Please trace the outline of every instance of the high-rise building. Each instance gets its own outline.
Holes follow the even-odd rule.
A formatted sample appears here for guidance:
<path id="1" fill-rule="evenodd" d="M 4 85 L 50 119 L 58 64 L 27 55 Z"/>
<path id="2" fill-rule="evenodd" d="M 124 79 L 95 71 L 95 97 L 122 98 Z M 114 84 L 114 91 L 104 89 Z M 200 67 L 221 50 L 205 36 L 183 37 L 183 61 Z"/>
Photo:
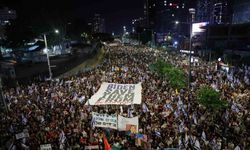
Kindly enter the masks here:
<path id="1" fill-rule="evenodd" d="M 144 9 L 144 13 L 146 20 L 146 26 L 149 28 L 154 28 L 156 21 L 156 12 L 157 12 L 156 8 L 157 0 L 145 0 Z"/>
<path id="2" fill-rule="evenodd" d="M 144 11 L 145 9 L 144 13 L 146 17 L 148 27 L 149 27 L 159 32 L 168 32 L 169 30 L 173 30 L 174 27 L 175 29 L 175 23 L 176 21 L 181 22 L 187 22 L 188 6 L 188 1 L 186 0 L 145 0 Z"/>
<path id="3" fill-rule="evenodd" d="M 16 11 L 14 10 L 12 10 L 6 7 L 5 7 L 1 9 L 0 10 L 0 40 L 2 39 L 6 39 L 5 32 L 5 27 L 8 25 L 10 25 L 11 21 L 12 20 L 16 19 Z"/>
<path id="4" fill-rule="evenodd" d="M 232 5 L 231 0 L 198 0 L 197 4 L 196 19 L 197 22 L 208 22 L 211 24 L 226 24 L 231 22 L 231 7 Z"/>
<path id="5" fill-rule="evenodd" d="M 10 23 L 10 20 L 12 20 L 16 19 L 16 11 L 14 10 L 9 9 L 8 7 L 3 7 L 5 8 L 0 9 L 0 25 L 6 25 Z"/>
<path id="6" fill-rule="evenodd" d="M 246 23 L 250 22 L 250 1 L 248 0 L 236 0 L 238 1 L 234 3 L 233 8 L 233 23 L 236 24 L 242 23 Z"/>
<path id="7" fill-rule="evenodd" d="M 105 32 L 105 21 L 103 17 L 102 19 L 100 14 L 95 14 L 93 20 L 92 25 L 93 29 L 92 29 L 94 33 L 101 33 Z"/>

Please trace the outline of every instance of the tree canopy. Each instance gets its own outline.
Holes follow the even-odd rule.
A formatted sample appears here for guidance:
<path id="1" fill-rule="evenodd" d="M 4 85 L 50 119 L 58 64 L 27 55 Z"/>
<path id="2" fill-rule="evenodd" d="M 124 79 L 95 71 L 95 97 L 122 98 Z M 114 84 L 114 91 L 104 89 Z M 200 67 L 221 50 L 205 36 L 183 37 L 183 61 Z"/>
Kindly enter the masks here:
<path id="1" fill-rule="evenodd" d="M 227 107 L 227 101 L 220 100 L 220 93 L 215 90 L 211 87 L 207 85 L 203 85 L 197 92 L 197 99 L 199 103 L 207 108 L 216 109 L 224 108 Z"/>
<path id="2" fill-rule="evenodd" d="M 169 83 L 173 88 L 180 89 L 184 88 L 186 84 L 185 81 L 185 74 L 183 70 L 172 65 L 172 64 L 165 62 L 162 60 L 158 60 L 158 61 L 154 63 L 149 66 L 151 71 L 156 72 L 158 75 L 167 79 Z"/>

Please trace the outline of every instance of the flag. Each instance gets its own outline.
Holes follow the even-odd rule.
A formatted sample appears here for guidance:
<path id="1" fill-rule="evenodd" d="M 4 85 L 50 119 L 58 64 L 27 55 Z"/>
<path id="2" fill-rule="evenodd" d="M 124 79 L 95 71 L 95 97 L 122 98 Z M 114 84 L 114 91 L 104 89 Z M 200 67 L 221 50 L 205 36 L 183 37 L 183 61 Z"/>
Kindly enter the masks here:
<path id="1" fill-rule="evenodd" d="M 199 139 L 196 139 L 194 148 L 197 150 L 201 150 L 199 141 L 197 140 Z"/>
<path id="2" fill-rule="evenodd" d="M 188 147 L 189 139 L 189 137 L 186 132 L 185 137 L 185 147 Z"/>
<path id="3" fill-rule="evenodd" d="M 128 117 L 128 118 L 132 118 L 133 116 L 132 112 L 130 108 L 129 107 L 127 111 L 128 115 L 127 113 Z"/>
<path id="4" fill-rule="evenodd" d="M 241 150 L 239 146 L 236 146 L 234 150 Z"/>
<path id="5" fill-rule="evenodd" d="M 203 130 L 201 139 L 205 142 L 206 142 L 206 135 L 204 131 Z"/>
<path id="6" fill-rule="evenodd" d="M 179 94 L 177 89 L 175 90 L 176 94 Z"/>
<path id="7" fill-rule="evenodd" d="M 172 108 L 171 104 L 168 104 L 164 105 L 165 110 L 166 109 L 171 109 L 169 110 L 173 111 L 173 106 Z"/>
<path id="8" fill-rule="evenodd" d="M 15 146 L 13 142 L 12 142 L 8 149 L 9 150 L 15 150 Z"/>
<path id="9" fill-rule="evenodd" d="M 143 110 L 144 113 L 149 112 L 149 110 L 145 103 L 144 102 L 142 106 Z"/>
<path id="10" fill-rule="evenodd" d="M 111 150 L 110 144 L 109 144 L 107 139 L 105 135 L 104 135 L 103 139 L 104 145 L 104 150 Z"/>
<path id="11" fill-rule="evenodd" d="M 185 149 L 185 147 L 181 139 L 182 138 L 179 138 L 178 145 L 180 150 Z"/>
<path id="12" fill-rule="evenodd" d="M 160 137 L 161 135 L 162 134 L 158 131 L 155 131 L 156 136 Z"/>
<path id="13" fill-rule="evenodd" d="M 91 122 L 91 126 L 93 129 L 96 121 L 95 119 L 97 118 L 93 117 L 92 118 Z"/>
<path id="14" fill-rule="evenodd" d="M 60 143 L 64 143 L 66 139 L 66 137 L 64 131 L 62 130 L 59 136 L 59 141 Z"/>
<path id="15" fill-rule="evenodd" d="M 26 125 L 28 121 L 26 117 L 25 118 L 24 114 L 22 114 L 22 124 L 25 125 Z"/>
<path id="16" fill-rule="evenodd" d="M 195 125 L 197 125 L 197 120 L 196 115 L 197 114 L 193 113 L 192 117 Z"/>
<path id="17" fill-rule="evenodd" d="M 231 107 L 232 111 L 237 112 L 238 114 L 239 110 L 238 107 L 236 103 L 233 103 Z"/>

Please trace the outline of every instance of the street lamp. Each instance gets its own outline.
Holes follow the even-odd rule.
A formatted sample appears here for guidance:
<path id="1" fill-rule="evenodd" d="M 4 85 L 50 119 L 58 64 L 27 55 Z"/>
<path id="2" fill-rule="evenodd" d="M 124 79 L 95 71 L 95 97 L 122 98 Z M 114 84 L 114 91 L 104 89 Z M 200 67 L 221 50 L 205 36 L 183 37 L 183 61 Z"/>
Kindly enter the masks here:
<path id="1" fill-rule="evenodd" d="M 50 62 L 49 53 L 47 41 L 46 34 L 44 34 L 44 40 L 45 46 L 45 50 L 47 58 L 48 67 L 49 73 L 49 80 L 53 79 L 52 78 L 52 74 Z M 57 29 L 55 29 L 55 33 L 58 34 L 59 34 L 59 30 Z"/>
<path id="2" fill-rule="evenodd" d="M 179 21 L 175 21 L 175 24 L 178 25 L 179 23 Z"/>
<path id="3" fill-rule="evenodd" d="M 55 29 L 55 33 L 58 34 L 59 32 L 59 30 L 57 29 Z"/>
<path id="4" fill-rule="evenodd" d="M 189 71 L 188 80 L 188 84 L 189 92 L 190 90 L 191 85 L 190 87 L 191 79 L 191 58 L 192 44 L 192 24 L 194 21 L 195 13 L 195 9 L 194 8 L 190 8 L 189 11 L 190 15 L 191 13 L 190 26 L 190 40 L 189 47 L 190 51 L 189 52 Z"/>
<path id="5" fill-rule="evenodd" d="M 49 73 L 49 80 L 53 79 L 52 78 L 51 66 L 50 63 L 49 54 L 47 42 L 46 34 L 44 34 L 45 50 L 47 56 L 47 60 Z"/>

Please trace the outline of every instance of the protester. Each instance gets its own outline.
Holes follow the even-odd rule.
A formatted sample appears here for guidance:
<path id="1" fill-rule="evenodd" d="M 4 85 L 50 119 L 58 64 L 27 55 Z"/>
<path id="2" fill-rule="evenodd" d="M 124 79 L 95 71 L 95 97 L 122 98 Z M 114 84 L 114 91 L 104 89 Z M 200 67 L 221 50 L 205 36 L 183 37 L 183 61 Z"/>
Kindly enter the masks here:
<path id="1" fill-rule="evenodd" d="M 103 63 L 91 70 L 72 76 L 63 78 L 59 80 L 36 83 L 26 86 L 21 84 L 18 87 L 4 90 L 4 97 L 8 105 L 9 110 L 7 114 L 1 114 L 2 118 L 1 133 L 4 137 L 14 139 L 13 144 L 19 149 L 31 148 L 35 150 L 40 148 L 40 145 L 47 144 L 51 144 L 53 149 L 83 149 L 87 146 L 91 146 L 98 145 L 100 149 L 107 147 L 107 143 L 119 149 L 156 149 L 173 148 L 186 149 L 190 148 L 197 149 L 246 149 L 250 147 L 250 133 L 248 130 L 250 127 L 250 106 L 249 75 L 246 71 L 247 67 L 236 69 L 231 73 L 226 73 L 216 69 L 216 63 L 199 62 L 199 66 L 192 68 L 192 78 L 191 95 L 186 88 L 179 91 L 174 90 L 164 79 L 149 70 L 149 65 L 159 59 L 163 58 L 170 63 L 174 65 L 183 68 L 188 74 L 187 65 L 187 57 L 179 54 L 174 55 L 145 47 L 119 46 L 117 47 L 106 47 Z M 123 84 L 136 84 L 142 81 L 142 105 L 126 106 L 89 106 L 84 105 L 90 97 L 96 93 L 102 82 L 118 83 Z M 95 112 L 113 114 L 121 114 L 126 117 L 131 116 L 139 116 L 139 133 L 145 135 L 148 139 L 140 140 L 134 135 L 111 129 L 97 128 L 93 128 L 91 124 L 92 117 L 91 112 Z M 215 117 L 214 125 L 210 119 L 212 114 L 196 102 L 196 96 L 195 91 L 203 84 L 208 84 L 221 93 L 221 98 L 228 101 L 231 106 L 221 112 L 221 117 Z M 28 132 L 28 136 L 16 140 L 15 134 Z M 125 110 L 129 109 L 129 113 Z"/>

